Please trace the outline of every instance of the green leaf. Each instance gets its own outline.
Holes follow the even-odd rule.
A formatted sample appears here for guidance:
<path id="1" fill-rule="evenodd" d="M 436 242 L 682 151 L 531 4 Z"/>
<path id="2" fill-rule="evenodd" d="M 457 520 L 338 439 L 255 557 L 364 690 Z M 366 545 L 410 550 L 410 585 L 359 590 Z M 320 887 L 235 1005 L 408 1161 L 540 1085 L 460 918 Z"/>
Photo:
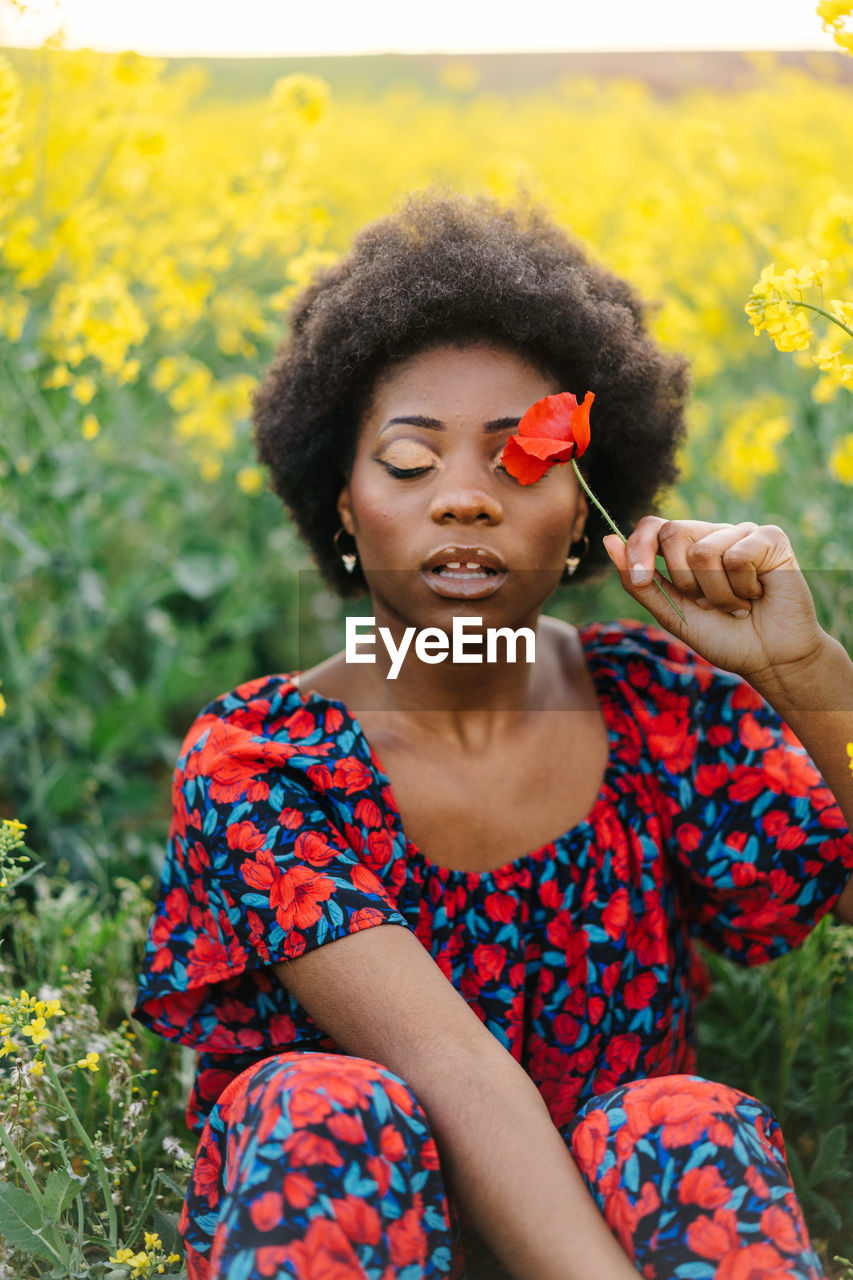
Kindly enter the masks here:
<path id="1" fill-rule="evenodd" d="M 182 1240 L 177 1228 L 177 1216 L 168 1214 L 160 1208 L 155 1206 L 153 1213 L 153 1217 L 156 1231 L 160 1236 L 165 1249 L 169 1252 L 183 1252 Z"/>
<path id="2" fill-rule="evenodd" d="M 0 1182 L 0 1219 L 5 1243 L 10 1247 L 54 1263 L 60 1253 L 43 1237 L 44 1225 L 39 1205 L 31 1194 L 8 1183 Z"/>
<path id="3" fill-rule="evenodd" d="M 79 1176 L 69 1169 L 53 1170 L 47 1175 L 44 1194 L 44 1214 L 51 1220 L 58 1219 L 64 1210 L 72 1204 L 78 1193 L 86 1183 L 87 1179 Z"/>
<path id="4" fill-rule="evenodd" d="M 816 1156 L 807 1174 L 808 1186 L 812 1188 L 822 1183 L 829 1177 L 837 1174 L 842 1167 L 846 1146 L 846 1134 L 844 1124 L 839 1124 L 821 1135 Z"/>

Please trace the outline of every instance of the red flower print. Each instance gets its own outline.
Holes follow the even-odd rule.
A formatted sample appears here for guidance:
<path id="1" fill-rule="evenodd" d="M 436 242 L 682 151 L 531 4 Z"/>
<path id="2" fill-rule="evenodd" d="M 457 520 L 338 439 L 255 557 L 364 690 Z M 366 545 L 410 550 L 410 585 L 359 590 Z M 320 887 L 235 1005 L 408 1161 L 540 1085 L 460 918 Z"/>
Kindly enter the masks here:
<path id="1" fill-rule="evenodd" d="M 628 891 L 623 886 L 616 890 L 602 914 L 602 924 L 609 937 L 615 940 L 621 937 L 628 923 L 630 912 L 630 907 Z"/>
<path id="2" fill-rule="evenodd" d="M 288 738 L 298 739 L 310 736 L 316 729 L 314 717 L 307 708 L 301 708 L 285 719 L 283 726 L 286 730 Z"/>
<path id="3" fill-rule="evenodd" d="M 475 947 L 473 955 L 474 963 L 481 981 L 499 979 L 506 963 L 506 955 L 505 948 L 496 944 L 480 944 Z"/>
<path id="4" fill-rule="evenodd" d="M 678 1193 L 681 1204 L 695 1204 L 704 1209 L 712 1210 L 724 1207 L 732 1195 L 732 1189 L 726 1184 L 715 1166 L 706 1166 L 690 1170 L 681 1176 Z"/>
<path id="5" fill-rule="evenodd" d="M 242 948 L 238 948 L 239 955 L 235 958 L 222 943 L 211 937 L 200 935 L 187 955 L 187 976 L 191 985 L 198 985 L 203 982 L 210 983 L 220 981 L 232 975 L 235 969 L 240 967 L 246 955 Z"/>
<path id="6" fill-rule="evenodd" d="M 317 1165 L 326 1164 L 336 1167 L 343 1165 L 344 1158 L 331 1141 L 308 1131 L 297 1131 L 286 1139 L 283 1146 L 291 1162 L 295 1165 Z"/>
<path id="7" fill-rule="evenodd" d="M 326 866 L 333 859 L 338 856 L 339 851 L 332 846 L 318 832 L 308 831 L 302 833 L 297 837 L 294 848 L 295 857 L 314 866 Z"/>
<path id="8" fill-rule="evenodd" d="M 621 1075 L 633 1070 L 637 1062 L 642 1046 L 641 1037 L 634 1032 L 613 1037 L 608 1044 L 605 1055 L 608 1064 Z"/>
<path id="9" fill-rule="evenodd" d="M 710 796 L 713 792 L 726 784 L 729 779 L 729 767 L 723 763 L 712 765 L 699 765 L 696 771 L 695 780 L 696 789 L 702 796 Z"/>
<path id="10" fill-rule="evenodd" d="M 261 832 L 249 821 L 238 822 L 227 825 L 226 832 L 228 846 L 233 849 L 238 849 L 248 852 L 255 852 L 263 846 L 266 836 Z"/>
<path id="11" fill-rule="evenodd" d="M 257 860 L 245 860 L 240 869 L 243 879 L 253 888 L 268 891 L 271 906 L 282 929 L 288 932 L 295 927 L 303 931 L 317 921 L 322 913 L 321 902 L 330 898 L 335 890 L 335 881 L 298 864 L 290 869 L 279 870 L 271 850 L 259 850 Z"/>
<path id="12" fill-rule="evenodd" d="M 252 1222 L 258 1231 L 268 1231 L 280 1224 L 283 1216 L 284 1206 L 283 1197 L 280 1192 L 266 1191 L 250 1204 L 249 1212 Z"/>
<path id="13" fill-rule="evenodd" d="M 326 1127 L 336 1140 L 354 1145 L 359 1145 L 367 1142 L 366 1133 L 361 1118 L 357 1115 L 353 1115 L 345 1113 L 336 1113 L 328 1117 Z"/>
<path id="14" fill-rule="evenodd" d="M 395 1268 L 403 1268 L 413 1264 L 425 1264 L 427 1242 L 422 1220 L 423 1209 L 422 1198 L 419 1193 L 415 1193 L 413 1207 L 406 1211 L 397 1221 L 387 1227 L 392 1263 Z"/>
<path id="15" fill-rule="evenodd" d="M 646 892 L 644 896 L 644 914 L 638 918 L 633 917 L 629 920 L 626 938 L 628 949 L 634 952 L 640 964 L 648 966 L 665 963 L 669 954 L 668 923 L 657 894 L 653 892 Z"/>
<path id="16" fill-rule="evenodd" d="M 701 1257 L 713 1260 L 720 1260 L 732 1251 L 738 1249 L 739 1241 L 737 1218 L 735 1211 L 718 1208 L 711 1217 L 702 1215 L 689 1225 L 686 1238 L 689 1248 Z"/>
<path id="17" fill-rule="evenodd" d="M 281 810 L 278 817 L 279 825 L 290 830 L 298 829 L 304 823 L 304 815 L 299 809 L 292 807 L 286 807 Z"/>
<path id="18" fill-rule="evenodd" d="M 375 829 L 383 826 L 381 810 L 375 802 L 366 798 L 357 801 L 354 812 L 355 819 L 366 827 Z"/>
<path id="19" fill-rule="evenodd" d="M 382 1234 L 382 1222 L 376 1209 L 365 1201 L 351 1195 L 343 1199 L 332 1199 L 331 1204 L 335 1218 L 350 1241 L 359 1244 L 375 1244 L 380 1241 Z"/>
<path id="20" fill-rule="evenodd" d="M 333 785 L 333 775 L 331 770 L 325 765 L 312 765 L 306 770 L 307 776 L 313 786 L 320 791 L 326 791 Z"/>
<path id="21" fill-rule="evenodd" d="M 764 752 L 761 763 L 762 771 L 767 787 L 778 794 L 783 793 L 792 796 L 806 796 L 810 789 L 818 785 L 820 781 L 820 775 L 808 759 L 804 756 L 780 746 Z"/>
<path id="22" fill-rule="evenodd" d="M 381 1156 L 370 1156 L 366 1163 L 368 1172 L 377 1184 L 378 1192 L 380 1197 L 385 1195 L 390 1185 L 391 1175 L 391 1165 Z"/>
<path id="23" fill-rule="evenodd" d="M 529 408 L 520 420 L 517 434 L 509 436 L 501 457 L 501 462 L 508 472 L 523 485 L 535 482 L 554 464 L 567 462 L 574 457 L 580 457 L 588 447 L 590 438 L 589 413 L 595 395 L 588 391 L 580 406 L 573 394 L 563 393 L 544 397 Z"/>
<path id="24" fill-rule="evenodd" d="M 658 985 L 658 980 L 652 972 L 643 972 L 628 981 L 625 985 L 623 998 L 627 1009 L 640 1009 L 645 1007 L 649 1004 Z"/>
<path id="25" fill-rule="evenodd" d="M 282 1186 L 283 1193 L 289 1204 L 295 1208 L 300 1209 L 307 1207 L 314 1199 L 317 1193 L 317 1188 L 313 1180 L 306 1174 L 290 1172 L 285 1175 Z"/>
<path id="26" fill-rule="evenodd" d="M 594 1179 L 599 1166 L 605 1158 L 610 1128 L 608 1118 L 603 1110 L 594 1110 L 584 1117 L 572 1134 L 571 1143 L 573 1153 L 577 1160 L 583 1173 L 590 1179 Z"/>
<path id="27" fill-rule="evenodd" d="M 734 1250 L 723 1258 L 715 1274 L 715 1280 L 779 1280 L 783 1276 L 790 1273 L 792 1265 L 791 1260 L 783 1259 L 778 1252 L 771 1244 L 753 1243 Z"/>
<path id="28" fill-rule="evenodd" d="M 209 1200 L 211 1206 L 217 1206 L 219 1199 L 219 1180 L 221 1169 L 221 1157 L 215 1142 L 210 1142 L 203 1154 L 199 1153 L 196 1157 L 192 1172 L 192 1182 L 194 1191 L 199 1195 Z"/>
<path id="29" fill-rule="evenodd" d="M 353 912 L 349 922 L 349 929 L 352 933 L 384 923 L 386 918 L 382 911 L 376 908 L 366 907 Z"/>
<path id="30" fill-rule="evenodd" d="M 295 1087 L 290 1092 L 287 1102 L 287 1109 L 294 1128 L 300 1128 L 312 1124 L 321 1124 L 332 1111 L 332 1103 L 320 1093 L 309 1087 Z"/>
<path id="31" fill-rule="evenodd" d="M 518 909 L 518 901 L 508 893 L 498 892 L 492 892 L 486 897 L 484 905 L 486 913 L 491 920 L 500 923 L 508 923 L 512 921 Z"/>
<path id="32" fill-rule="evenodd" d="M 345 757 L 337 762 L 334 769 L 333 780 L 335 786 L 344 788 L 347 795 L 367 789 L 373 780 L 373 774 L 367 766 L 354 757 Z"/>
<path id="33" fill-rule="evenodd" d="M 740 721 L 738 729 L 739 736 L 743 745 L 752 750 L 762 751 L 772 746 L 775 738 L 769 728 L 759 725 L 753 714 L 747 713 Z"/>
<path id="34" fill-rule="evenodd" d="M 380 1148 L 383 1156 L 393 1163 L 398 1161 L 406 1155 L 406 1145 L 402 1134 L 393 1125 L 384 1125 L 381 1131 L 380 1138 Z"/>
<path id="35" fill-rule="evenodd" d="M 799 1255 L 803 1251 L 804 1243 L 798 1223 L 784 1208 L 777 1204 L 773 1204 L 764 1210 L 761 1216 L 761 1230 L 775 1246 L 786 1252 Z"/>
<path id="36" fill-rule="evenodd" d="M 675 834 L 681 849 L 686 852 L 693 852 L 700 844 L 702 840 L 702 833 L 698 827 L 693 824 L 686 823 L 680 825 L 677 829 Z"/>
<path id="37" fill-rule="evenodd" d="M 286 1262 L 293 1270 L 293 1275 L 299 1280 L 357 1280 L 365 1275 L 351 1244 L 338 1223 L 322 1218 L 312 1218 L 302 1240 L 280 1248 L 280 1260 Z M 281 1274 L 280 1270 L 269 1271 L 270 1276 Z"/>
<path id="38" fill-rule="evenodd" d="M 389 862 L 393 854 L 393 842 L 390 834 L 386 829 L 372 830 L 367 835 L 367 852 L 363 855 L 362 862 L 372 871 L 378 871 Z"/>

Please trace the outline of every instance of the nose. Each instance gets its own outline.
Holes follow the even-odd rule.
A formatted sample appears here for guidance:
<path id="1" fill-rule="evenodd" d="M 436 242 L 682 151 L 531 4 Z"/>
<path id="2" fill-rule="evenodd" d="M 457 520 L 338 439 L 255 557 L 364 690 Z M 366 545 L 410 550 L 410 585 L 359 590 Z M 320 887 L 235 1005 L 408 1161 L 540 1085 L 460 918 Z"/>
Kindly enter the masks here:
<path id="1" fill-rule="evenodd" d="M 502 505 L 496 494 L 483 484 L 481 473 L 476 473 L 467 478 L 458 474 L 454 476 L 448 475 L 446 484 L 433 495 L 430 506 L 430 517 L 435 523 L 444 524 L 455 520 L 465 523 L 479 522 L 489 524 L 499 523 L 503 516 Z"/>

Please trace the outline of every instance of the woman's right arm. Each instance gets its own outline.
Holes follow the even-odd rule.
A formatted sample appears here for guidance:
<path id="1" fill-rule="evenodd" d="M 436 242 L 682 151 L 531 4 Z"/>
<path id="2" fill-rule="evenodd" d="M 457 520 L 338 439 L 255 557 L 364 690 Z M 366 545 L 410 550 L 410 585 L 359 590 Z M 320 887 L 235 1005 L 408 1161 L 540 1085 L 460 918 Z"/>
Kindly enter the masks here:
<path id="1" fill-rule="evenodd" d="M 317 947 L 292 960 L 275 963 L 272 968 L 297 1001 L 346 1053 L 378 1062 L 405 1080 L 421 1104 L 437 1144 L 446 1185 L 489 1247 L 517 1280 L 636 1280 L 637 1273 L 601 1216 L 532 1079 L 489 1031 L 446 978 L 414 934 L 399 926 L 379 925 Z"/>

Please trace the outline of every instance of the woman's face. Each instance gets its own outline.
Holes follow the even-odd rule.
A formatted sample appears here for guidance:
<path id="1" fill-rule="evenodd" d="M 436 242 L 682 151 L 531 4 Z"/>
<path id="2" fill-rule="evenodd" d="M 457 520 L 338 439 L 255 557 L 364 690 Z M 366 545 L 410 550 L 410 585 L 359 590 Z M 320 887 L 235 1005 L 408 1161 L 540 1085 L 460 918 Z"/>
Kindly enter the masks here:
<path id="1" fill-rule="evenodd" d="M 527 408 L 544 396 L 566 390 L 519 355 L 488 343 L 459 347 L 443 345 L 405 359 L 381 376 L 362 419 L 352 474 L 339 496 L 338 509 L 345 528 L 355 537 L 360 562 L 377 611 L 416 625 L 448 627 L 453 615 L 482 616 L 488 625 L 514 624 L 534 615 L 559 582 L 570 543 L 581 537 L 587 514 L 586 501 L 570 466 L 554 466 L 536 483 L 522 487 L 498 462 L 505 444 Z"/>

